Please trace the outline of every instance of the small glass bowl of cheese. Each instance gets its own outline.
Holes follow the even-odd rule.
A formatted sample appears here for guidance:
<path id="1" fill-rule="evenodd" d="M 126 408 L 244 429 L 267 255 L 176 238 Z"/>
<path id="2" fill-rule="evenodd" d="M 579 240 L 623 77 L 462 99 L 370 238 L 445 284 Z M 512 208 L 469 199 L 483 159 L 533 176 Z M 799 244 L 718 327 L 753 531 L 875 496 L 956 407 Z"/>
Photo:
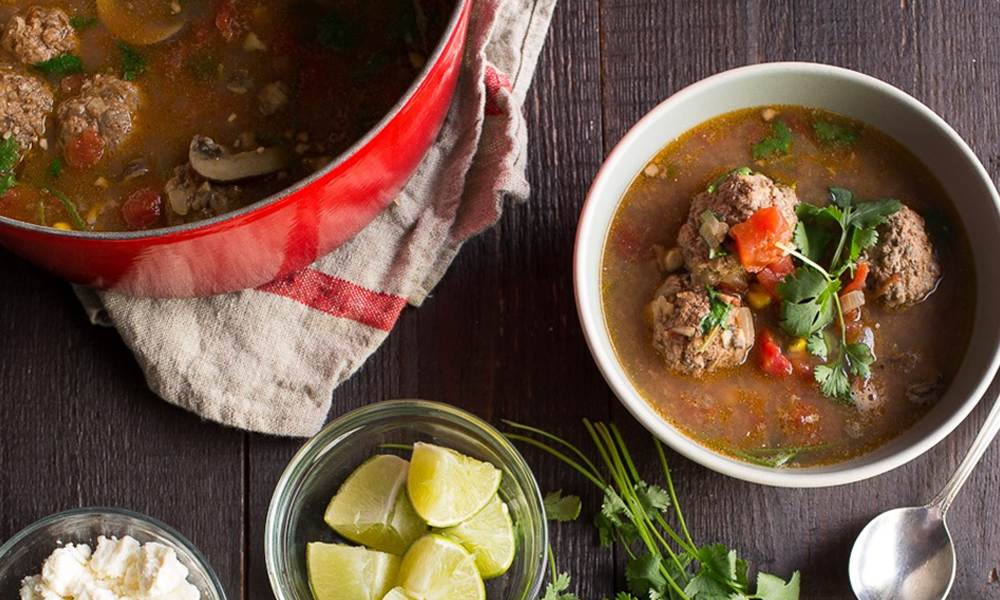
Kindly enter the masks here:
<path id="1" fill-rule="evenodd" d="M 21 591 L 26 578 L 40 575 L 47 560 L 57 549 L 73 545 L 86 544 L 89 550 L 70 547 L 72 556 L 62 564 L 52 561 L 47 571 L 50 581 L 59 578 L 77 578 L 89 568 L 87 556 L 97 558 L 89 552 L 96 551 L 101 537 L 123 541 L 127 536 L 133 538 L 132 549 L 155 542 L 167 548 L 149 546 L 162 552 L 144 552 L 141 556 L 148 562 L 131 577 L 142 577 L 143 581 L 129 581 L 130 587 L 142 586 L 163 600 L 226 600 L 226 595 L 216 574 L 204 556 L 183 536 L 162 522 L 138 513 L 115 508 L 90 507 L 69 510 L 48 516 L 28 526 L 0 546 L 0 598 L 30 600 L 61 600 L 48 586 L 38 585 L 33 593 Z M 108 589 L 97 594 L 92 591 L 84 593 L 93 600 L 128 600 L 113 589 Z M 115 588 L 108 580 L 97 579 L 97 585 L 105 588 Z M 118 562 L 136 558 L 124 556 L 125 548 L 119 548 L 120 556 L 115 557 Z M 190 586 L 179 586 L 184 579 L 198 590 L 197 598 Z"/>

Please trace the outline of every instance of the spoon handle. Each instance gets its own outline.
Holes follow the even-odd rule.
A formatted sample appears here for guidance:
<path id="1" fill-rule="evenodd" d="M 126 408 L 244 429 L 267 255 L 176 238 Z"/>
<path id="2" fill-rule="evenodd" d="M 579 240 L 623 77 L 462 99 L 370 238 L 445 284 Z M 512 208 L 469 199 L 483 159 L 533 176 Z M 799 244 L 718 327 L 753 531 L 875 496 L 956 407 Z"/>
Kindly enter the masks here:
<path id="1" fill-rule="evenodd" d="M 1000 399 L 996 399 L 979 433 L 973 442 L 969 450 L 954 474 L 944 487 L 928 506 L 936 506 L 943 517 L 964 484 L 1000 430 Z"/>

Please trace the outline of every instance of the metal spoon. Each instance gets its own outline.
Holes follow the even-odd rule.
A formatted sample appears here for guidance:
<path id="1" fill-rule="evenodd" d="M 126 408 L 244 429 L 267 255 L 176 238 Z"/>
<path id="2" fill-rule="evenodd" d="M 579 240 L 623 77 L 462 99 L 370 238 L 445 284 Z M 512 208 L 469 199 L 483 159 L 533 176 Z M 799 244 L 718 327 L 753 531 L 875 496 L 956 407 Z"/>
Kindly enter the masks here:
<path id="1" fill-rule="evenodd" d="M 849 574 L 853 590 L 859 600 L 942 600 L 947 597 L 955 578 L 956 560 L 953 545 L 945 520 L 950 505 L 1000 429 L 1000 400 L 995 402 L 972 446 L 952 477 L 937 496 L 926 506 L 891 510 L 878 516 L 865 527 L 856 541 L 850 557 Z"/>

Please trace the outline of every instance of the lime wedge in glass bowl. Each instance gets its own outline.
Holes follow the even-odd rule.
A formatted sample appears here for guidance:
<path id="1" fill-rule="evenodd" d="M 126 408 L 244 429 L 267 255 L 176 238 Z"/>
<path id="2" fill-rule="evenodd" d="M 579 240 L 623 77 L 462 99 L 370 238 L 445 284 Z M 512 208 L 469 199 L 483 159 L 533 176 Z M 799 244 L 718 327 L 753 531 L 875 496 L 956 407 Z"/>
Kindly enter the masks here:
<path id="1" fill-rule="evenodd" d="M 483 580 L 475 563 L 475 557 L 459 544 L 440 535 L 431 534 L 423 537 L 413 544 L 404 557 L 399 571 L 398 582 L 408 596 L 425 600 L 485 600 L 486 594 Z"/>
<path id="2" fill-rule="evenodd" d="M 344 545 L 315 542 L 307 544 L 306 559 L 309 580 L 316 600 L 381 600 L 395 583 L 401 562 L 400 557 L 390 554 L 364 548 Z"/>
<path id="3" fill-rule="evenodd" d="M 489 463 L 474 459 L 447 448 L 432 444 L 417 442 L 413 447 L 407 486 L 410 499 L 417 513 L 431 526 L 441 528 L 455 526 L 469 519 L 483 509 L 497 492 L 501 482 L 501 471 Z"/>
<path id="4" fill-rule="evenodd" d="M 413 509 L 406 491 L 406 486 L 409 463 L 404 459 L 394 455 L 376 455 L 365 462 L 350 475 L 331 500 L 324 514 L 324 520 L 331 528 L 345 538 L 373 549 L 401 556 L 414 541 L 426 532 L 426 525 Z"/>
<path id="5" fill-rule="evenodd" d="M 442 529 L 440 533 L 460 543 L 475 556 L 475 562 L 483 578 L 488 579 L 497 577 L 505 573 L 514 561 L 516 548 L 513 526 L 508 507 L 498 496 L 494 496 L 486 506 L 469 520 L 450 528 Z"/>

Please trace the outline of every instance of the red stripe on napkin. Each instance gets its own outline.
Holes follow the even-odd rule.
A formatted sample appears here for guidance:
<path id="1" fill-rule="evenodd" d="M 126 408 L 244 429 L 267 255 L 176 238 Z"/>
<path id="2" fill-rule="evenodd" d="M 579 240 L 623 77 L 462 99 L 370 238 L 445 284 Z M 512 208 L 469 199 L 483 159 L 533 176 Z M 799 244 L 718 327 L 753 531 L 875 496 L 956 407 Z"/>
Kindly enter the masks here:
<path id="1" fill-rule="evenodd" d="M 404 297 L 372 291 L 345 280 L 334 277 L 312 269 L 306 268 L 258 287 L 257 290 L 289 298 L 316 310 L 338 317 L 353 320 L 365 325 L 386 331 L 391 329 L 407 301 Z"/>

